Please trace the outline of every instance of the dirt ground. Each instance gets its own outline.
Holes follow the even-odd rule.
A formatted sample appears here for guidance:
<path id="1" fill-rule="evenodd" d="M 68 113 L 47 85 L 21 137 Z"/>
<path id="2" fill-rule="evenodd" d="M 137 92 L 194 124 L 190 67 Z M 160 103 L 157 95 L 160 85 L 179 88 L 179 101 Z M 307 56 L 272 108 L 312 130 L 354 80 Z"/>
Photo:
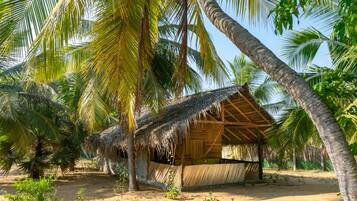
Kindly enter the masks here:
<path id="1" fill-rule="evenodd" d="M 211 191 L 213 196 L 220 201 L 255 201 L 259 200 L 272 201 L 336 201 L 340 200 L 337 195 L 338 189 L 334 173 L 330 172 L 310 171 L 299 170 L 295 172 L 291 171 L 278 171 L 270 169 L 264 169 L 266 183 L 262 184 L 230 185 L 226 185 L 211 187 L 189 192 L 182 192 L 180 200 L 204 201 L 208 196 Z M 56 185 L 57 195 L 65 201 L 71 201 L 75 199 L 75 195 L 81 187 L 86 189 L 86 199 L 90 201 L 145 201 L 168 200 L 164 196 L 164 191 L 148 186 L 141 185 L 139 192 L 131 193 L 126 193 L 119 195 L 114 193 L 113 188 L 115 181 L 114 177 L 92 170 L 83 168 L 59 177 L 56 181 Z M 0 193 L 5 191 L 10 192 L 14 192 L 12 185 L 15 181 L 24 177 L 15 171 L 6 177 L 0 176 Z M 0 195 L 0 201 L 6 200 Z"/>

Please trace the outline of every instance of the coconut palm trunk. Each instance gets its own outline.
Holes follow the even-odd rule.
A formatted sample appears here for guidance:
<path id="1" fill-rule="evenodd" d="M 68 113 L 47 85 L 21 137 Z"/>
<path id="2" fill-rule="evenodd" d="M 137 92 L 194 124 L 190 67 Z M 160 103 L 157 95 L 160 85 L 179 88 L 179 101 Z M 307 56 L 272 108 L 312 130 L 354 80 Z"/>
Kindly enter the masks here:
<path id="1" fill-rule="evenodd" d="M 128 190 L 131 191 L 136 191 L 139 189 L 138 186 L 136 178 L 136 172 L 135 157 L 134 138 L 134 133 L 132 132 L 128 134 L 128 161 L 129 179 L 129 186 Z"/>
<path id="2" fill-rule="evenodd" d="M 223 33 L 245 54 L 255 63 L 267 73 L 274 80 L 284 87 L 287 91 L 300 105 L 307 113 L 315 125 L 324 144 L 327 152 L 333 164 L 338 180 L 341 193 L 345 201 L 353 201 L 357 200 L 357 166 L 356 161 L 350 151 L 347 143 L 335 119 L 327 106 L 320 98 L 298 74 L 282 61 L 270 50 L 237 22 L 223 11 L 215 0 L 201 0 L 200 3 L 206 15 L 213 24 Z"/>
<path id="3" fill-rule="evenodd" d="M 134 136 L 134 131 L 129 131 L 132 129 L 129 129 L 129 121 L 127 115 L 123 114 L 122 117 L 122 122 L 121 127 L 126 134 L 127 136 L 127 147 L 128 167 L 128 175 L 129 179 L 128 190 L 131 191 L 136 191 L 138 190 L 138 186 L 136 178 L 136 174 L 135 155 Z"/>

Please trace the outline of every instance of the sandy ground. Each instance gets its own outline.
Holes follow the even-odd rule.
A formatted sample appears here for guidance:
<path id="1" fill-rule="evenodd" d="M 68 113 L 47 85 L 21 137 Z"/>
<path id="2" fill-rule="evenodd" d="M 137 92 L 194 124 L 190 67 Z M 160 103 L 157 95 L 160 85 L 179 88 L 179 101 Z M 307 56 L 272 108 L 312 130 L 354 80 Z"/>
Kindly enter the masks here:
<path id="1" fill-rule="evenodd" d="M 337 195 L 338 189 L 334 173 L 329 172 L 311 171 L 307 171 L 299 170 L 295 172 L 291 171 L 280 171 L 265 169 L 265 176 L 267 183 L 263 184 L 229 185 L 211 187 L 189 192 L 182 192 L 180 200 L 204 201 L 209 196 L 210 191 L 214 197 L 220 201 L 254 201 L 258 200 L 273 201 L 336 201 L 340 200 Z M 86 189 L 86 199 L 92 201 L 140 201 L 169 200 L 164 197 L 164 191 L 148 186 L 140 186 L 140 191 L 133 193 L 126 193 L 119 195 L 114 193 L 113 188 L 115 182 L 115 178 L 90 169 L 77 169 L 76 171 L 59 177 L 56 182 L 57 195 L 65 201 L 71 201 L 75 199 L 75 195 L 81 187 Z M 6 177 L 0 176 L 0 191 L 14 192 L 12 185 L 15 181 L 24 177 L 15 171 L 10 175 Z M 6 200 L 0 194 L 0 201 Z"/>

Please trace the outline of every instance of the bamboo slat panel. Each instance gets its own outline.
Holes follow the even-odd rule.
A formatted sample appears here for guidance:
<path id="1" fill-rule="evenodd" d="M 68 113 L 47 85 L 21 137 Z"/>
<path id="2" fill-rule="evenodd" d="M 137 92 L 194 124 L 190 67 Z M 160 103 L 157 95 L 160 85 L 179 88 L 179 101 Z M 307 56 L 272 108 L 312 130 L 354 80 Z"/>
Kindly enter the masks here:
<path id="1" fill-rule="evenodd" d="M 149 169 L 149 179 L 152 180 L 165 184 L 168 184 L 170 181 L 170 174 L 176 175 L 174 177 L 173 184 L 178 187 L 181 186 L 181 174 L 182 170 L 181 166 L 174 166 L 166 164 L 162 164 L 154 162 L 150 162 Z"/>
<path id="2" fill-rule="evenodd" d="M 259 163 L 246 163 L 245 172 L 246 170 L 245 176 L 245 180 L 257 180 L 259 177 Z"/>
<path id="3" fill-rule="evenodd" d="M 232 183 L 236 183 L 243 182 L 245 178 L 245 163 L 237 163 L 235 164 L 213 164 L 197 165 L 185 166 L 183 173 L 183 186 L 186 187 L 201 186 L 212 185 Z"/>

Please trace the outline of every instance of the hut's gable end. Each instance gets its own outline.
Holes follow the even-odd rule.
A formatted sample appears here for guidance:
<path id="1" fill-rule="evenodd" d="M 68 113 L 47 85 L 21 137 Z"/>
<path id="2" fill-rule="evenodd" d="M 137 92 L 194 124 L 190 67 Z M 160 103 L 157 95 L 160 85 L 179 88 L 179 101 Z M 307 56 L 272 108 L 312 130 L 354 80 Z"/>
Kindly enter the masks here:
<path id="1" fill-rule="evenodd" d="M 259 143 L 265 141 L 265 131 L 270 127 L 273 120 L 272 119 L 269 114 L 260 107 L 251 96 L 250 94 L 244 91 L 240 91 L 233 95 L 228 99 L 224 100 L 222 103 L 223 112 L 224 116 L 223 121 L 224 123 L 223 144 L 242 144 Z"/>
<path id="2" fill-rule="evenodd" d="M 213 124 L 195 123 L 191 123 L 189 131 L 185 139 L 185 143 L 177 146 L 175 157 L 176 159 L 176 163 L 180 164 L 183 158 L 186 164 L 191 164 L 197 160 L 212 159 L 220 159 L 222 151 L 222 145 L 221 140 L 224 127 L 222 124 Z M 184 153 L 181 152 L 184 151 Z"/>

